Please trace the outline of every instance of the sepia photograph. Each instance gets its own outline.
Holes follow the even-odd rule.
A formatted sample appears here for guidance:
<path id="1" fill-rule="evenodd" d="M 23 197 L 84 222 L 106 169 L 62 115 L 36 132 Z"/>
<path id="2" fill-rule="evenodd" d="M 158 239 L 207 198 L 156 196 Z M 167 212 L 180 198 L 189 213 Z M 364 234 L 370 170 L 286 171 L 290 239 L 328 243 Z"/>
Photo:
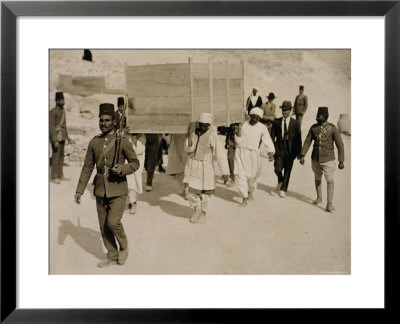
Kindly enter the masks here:
<path id="1" fill-rule="evenodd" d="M 351 49 L 85 49 L 49 49 L 49 275 L 351 275 Z"/>

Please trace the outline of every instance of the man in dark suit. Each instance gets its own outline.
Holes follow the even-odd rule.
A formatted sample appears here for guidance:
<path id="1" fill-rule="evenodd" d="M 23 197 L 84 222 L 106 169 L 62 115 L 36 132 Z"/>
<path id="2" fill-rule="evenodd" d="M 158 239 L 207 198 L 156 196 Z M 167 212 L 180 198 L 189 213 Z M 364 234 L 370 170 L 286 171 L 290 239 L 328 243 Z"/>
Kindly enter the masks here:
<path id="1" fill-rule="evenodd" d="M 283 101 L 281 108 L 283 117 L 275 119 L 271 131 L 271 137 L 275 145 L 274 166 L 274 170 L 278 178 L 277 188 L 279 192 L 280 197 L 285 198 L 293 165 L 294 159 L 300 154 L 302 146 L 300 123 L 296 120 L 290 117 L 290 113 L 292 109 L 292 105 L 290 101 Z M 283 170 L 285 174 L 281 174 Z"/>
<path id="2" fill-rule="evenodd" d="M 104 244 L 108 251 L 107 259 L 98 264 L 99 267 L 106 267 L 116 263 L 120 264 L 124 264 L 128 254 L 128 241 L 121 221 L 128 193 L 128 189 L 126 175 L 133 173 L 139 168 L 139 162 L 131 144 L 127 138 L 123 137 L 121 138 L 119 154 L 116 160 L 116 164 L 112 166 L 116 152 L 116 136 L 114 130 L 115 123 L 114 104 L 100 104 L 99 121 L 99 126 L 102 134 L 94 137 L 89 143 L 84 163 L 78 183 L 75 196 L 75 202 L 79 204 L 82 195 L 90 178 L 95 165 L 97 168 L 97 173 L 94 179 L 94 191 L 100 228 Z M 117 240 L 119 245 L 119 250 L 116 242 Z M 127 160 L 127 164 L 123 163 Z"/>

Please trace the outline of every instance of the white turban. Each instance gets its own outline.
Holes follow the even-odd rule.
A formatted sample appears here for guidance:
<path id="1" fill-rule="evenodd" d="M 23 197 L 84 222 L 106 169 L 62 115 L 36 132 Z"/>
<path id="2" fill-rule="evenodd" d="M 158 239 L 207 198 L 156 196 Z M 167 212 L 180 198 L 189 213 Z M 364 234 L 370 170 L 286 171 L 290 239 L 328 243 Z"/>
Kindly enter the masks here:
<path id="1" fill-rule="evenodd" d="M 213 124 L 213 116 L 209 113 L 201 113 L 199 117 L 198 121 L 202 123 L 207 123 L 211 125 Z"/>
<path id="2" fill-rule="evenodd" d="M 251 109 L 249 113 L 249 115 L 250 115 L 254 114 L 259 116 L 261 119 L 263 116 L 263 112 L 264 114 L 263 110 L 257 107 L 255 107 Z"/>

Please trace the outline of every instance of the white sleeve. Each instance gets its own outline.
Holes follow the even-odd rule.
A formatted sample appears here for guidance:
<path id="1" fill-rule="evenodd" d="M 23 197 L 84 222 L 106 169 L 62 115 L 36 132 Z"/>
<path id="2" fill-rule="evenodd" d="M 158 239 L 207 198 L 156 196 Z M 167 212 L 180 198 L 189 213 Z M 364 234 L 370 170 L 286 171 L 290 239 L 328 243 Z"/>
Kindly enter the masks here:
<path id="1" fill-rule="evenodd" d="M 192 146 L 189 146 L 188 143 L 188 138 L 185 139 L 184 151 L 190 153 L 194 152 L 195 148 L 195 137 L 196 136 L 192 135 Z"/>
<path id="2" fill-rule="evenodd" d="M 275 148 L 273 142 L 269 133 L 268 129 L 265 126 L 265 130 L 263 130 L 262 136 L 261 138 L 262 142 L 266 147 L 267 153 L 275 153 Z"/>

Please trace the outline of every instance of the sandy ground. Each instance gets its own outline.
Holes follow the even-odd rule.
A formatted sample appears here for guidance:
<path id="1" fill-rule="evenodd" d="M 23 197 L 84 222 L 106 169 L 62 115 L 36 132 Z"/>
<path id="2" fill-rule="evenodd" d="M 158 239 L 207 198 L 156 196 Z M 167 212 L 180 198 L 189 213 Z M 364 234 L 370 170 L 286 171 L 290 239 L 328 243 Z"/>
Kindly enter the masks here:
<path id="1" fill-rule="evenodd" d="M 104 269 L 96 267 L 97 262 L 106 257 L 99 230 L 94 200 L 88 187 L 82 199 L 81 205 L 75 205 L 73 198 L 81 167 L 72 165 L 64 167 L 64 172 L 71 180 L 58 185 L 50 183 L 50 274 L 349 274 L 351 269 L 350 242 L 351 226 L 350 209 L 350 165 L 351 137 L 342 135 L 345 146 L 346 160 L 344 170 L 336 170 L 334 205 L 337 209 L 332 213 L 325 212 L 326 196 L 326 184 L 324 179 L 323 186 L 324 203 L 318 206 L 311 205 L 315 195 L 309 151 L 304 168 L 296 161 L 293 169 L 287 198 L 281 199 L 275 190 L 276 177 L 273 171 L 273 164 L 262 158 L 262 174 L 252 202 L 245 208 L 238 208 L 239 196 L 235 187 L 228 187 L 223 184 L 221 178 L 217 178 L 216 194 L 210 199 L 209 212 L 205 224 L 193 224 L 188 221 L 192 211 L 187 202 L 179 194 L 181 186 L 168 175 L 156 173 L 152 193 L 145 192 L 139 197 L 137 214 L 131 215 L 127 209 L 123 217 L 123 222 L 129 241 L 130 254 L 125 265 L 117 265 Z M 147 176 L 143 172 L 143 181 Z"/>

